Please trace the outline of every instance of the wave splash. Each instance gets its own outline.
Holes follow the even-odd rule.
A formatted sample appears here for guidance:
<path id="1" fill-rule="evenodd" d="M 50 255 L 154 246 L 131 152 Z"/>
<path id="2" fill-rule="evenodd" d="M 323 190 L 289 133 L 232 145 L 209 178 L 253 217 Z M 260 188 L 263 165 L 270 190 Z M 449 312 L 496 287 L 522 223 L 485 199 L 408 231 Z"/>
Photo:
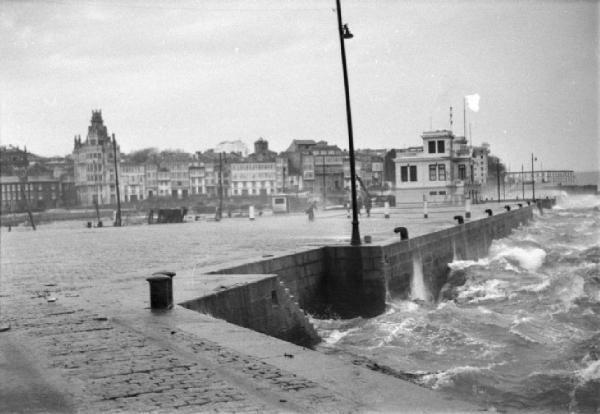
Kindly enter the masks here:
<path id="1" fill-rule="evenodd" d="M 478 260 L 456 260 L 450 264 L 450 274 L 437 302 L 391 300 L 386 313 L 371 319 L 317 321 L 318 329 L 325 339 L 324 344 L 330 351 L 359 355 L 397 372 L 407 373 L 407 378 L 421 385 L 446 392 L 457 398 L 468 400 L 499 410 L 556 410 L 568 412 L 597 412 L 600 408 L 600 284 L 600 212 L 594 208 L 600 205 L 600 197 L 585 198 L 563 200 L 556 209 L 546 212 L 529 225 L 516 230 L 508 237 L 493 243 L 487 256 Z"/>

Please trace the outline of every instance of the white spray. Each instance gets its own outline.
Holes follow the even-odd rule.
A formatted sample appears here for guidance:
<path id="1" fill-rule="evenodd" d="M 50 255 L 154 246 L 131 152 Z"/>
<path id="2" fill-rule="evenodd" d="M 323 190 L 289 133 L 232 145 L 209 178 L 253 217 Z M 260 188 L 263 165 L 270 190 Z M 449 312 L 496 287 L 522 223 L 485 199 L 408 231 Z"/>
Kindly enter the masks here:
<path id="1" fill-rule="evenodd" d="M 424 281 L 423 272 L 423 268 L 422 264 L 421 259 L 418 254 L 413 254 L 413 274 L 411 282 L 411 299 L 415 300 L 419 300 L 428 301 L 430 296 Z"/>

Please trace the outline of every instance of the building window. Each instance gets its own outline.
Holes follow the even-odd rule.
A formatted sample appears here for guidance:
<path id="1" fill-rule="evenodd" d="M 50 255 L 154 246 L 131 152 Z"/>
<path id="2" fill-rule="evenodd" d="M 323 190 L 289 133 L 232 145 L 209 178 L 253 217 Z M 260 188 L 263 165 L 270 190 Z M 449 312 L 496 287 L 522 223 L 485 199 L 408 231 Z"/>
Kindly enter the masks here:
<path id="1" fill-rule="evenodd" d="M 465 180 L 466 178 L 466 167 L 464 164 L 460 164 L 458 167 L 458 178 L 461 180 Z"/>
<path id="2" fill-rule="evenodd" d="M 428 144 L 428 152 L 431 153 L 435 153 L 436 151 L 436 142 L 434 141 L 429 141 Z"/>
<path id="3" fill-rule="evenodd" d="M 441 164 L 443 165 L 438 165 L 438 179 L 441 181 L 445 181 L 446 179 L 446 174 L 445 165 Z"/>
<path id="4" fill-rule="evenodd" d="M 417 181 L 417 167 L 415 166 L 410 166 L 410 181 L 415 182 Z"/>
<path id="5" fill-rule="evenodd" d="M 429 181 L 436 181 L 437 177 L 437 168 L 435 164 L 431 164 L 433 165 L 429 165 Z"/>
<path id="6" fill-rule="evenodd" d="M 406 166 L 402 166 L 401 169 L 401 182 L 407 182 L 408 180 L 408 167 Z"/>
<path id="7" fill-rule="evenodd" d="M 437 144 L 438 153 L 445 153 L 445 141 L 443 140 L 439 140 L 438 139 Z"/>

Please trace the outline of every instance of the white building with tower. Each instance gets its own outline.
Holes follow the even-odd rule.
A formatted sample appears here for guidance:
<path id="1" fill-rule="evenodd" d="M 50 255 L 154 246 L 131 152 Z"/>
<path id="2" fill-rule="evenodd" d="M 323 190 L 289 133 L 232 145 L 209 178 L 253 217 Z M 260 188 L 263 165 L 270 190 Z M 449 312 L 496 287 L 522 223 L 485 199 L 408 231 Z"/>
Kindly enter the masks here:
<path id="1" fill-rule="evenodd" d="M 460 201 L 466 196 L 470 196 L 476 189 L 473 178 L 474 174 L 472 154 L 472 149 L 464 137 L 457 137 L 449 130 L 437 130 L 435 131 L 426 131 L 421 135 L 423 146 L 396 151 L 395 165 L 396 195 L 399 202 L 428 200 L 433 201 Z"/>

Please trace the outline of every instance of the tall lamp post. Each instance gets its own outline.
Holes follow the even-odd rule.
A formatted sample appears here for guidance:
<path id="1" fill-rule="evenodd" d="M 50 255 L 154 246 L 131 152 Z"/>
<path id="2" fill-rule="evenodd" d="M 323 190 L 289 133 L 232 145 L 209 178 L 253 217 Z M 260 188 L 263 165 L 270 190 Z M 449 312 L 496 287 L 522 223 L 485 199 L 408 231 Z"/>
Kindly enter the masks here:
<path id="1" fill-rule="evenodd" d="M 352 228 L 351 245 L 361 245 L 359 228 L 357 204 L 356 177 L 354 152 L 353 137 L 351 114 L 348 77 L 346 63 L 345 45 L 344 41 L 353 37 L 349 30 L 347 25 L 342 25 L 342 21 L 340 0 L 336 0 L 338 25 L 338 29 L 340 40 L 342 65 L 343 69 L 346 107 L 348 130 L 350 166 L 351 180 L 352 208 Z"/>

